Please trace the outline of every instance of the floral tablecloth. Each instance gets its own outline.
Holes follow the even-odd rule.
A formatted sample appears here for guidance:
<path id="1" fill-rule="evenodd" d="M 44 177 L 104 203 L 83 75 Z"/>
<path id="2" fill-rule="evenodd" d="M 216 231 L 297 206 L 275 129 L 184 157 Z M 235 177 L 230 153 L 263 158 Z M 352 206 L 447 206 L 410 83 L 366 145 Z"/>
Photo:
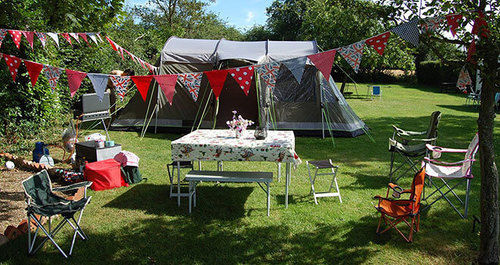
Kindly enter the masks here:
<path id="1" fill-rule="evenodd" d="M 295 140 L 293 131 L 268 131 L 268 137 L 264 140 L 256 140 L 254 136 L 254 130 L 246 130 L 240 138 L 235 138 L 234 132 L 227 130 L 197 130 L 172 142 L 171 143 L 171 152 L 173 161 L 193 161 L 200 160 L 205 161 L 209 160 L 214 161 L 262 161 L 291 163 L 296 166 L 302 162 L 295 152 Z"/>

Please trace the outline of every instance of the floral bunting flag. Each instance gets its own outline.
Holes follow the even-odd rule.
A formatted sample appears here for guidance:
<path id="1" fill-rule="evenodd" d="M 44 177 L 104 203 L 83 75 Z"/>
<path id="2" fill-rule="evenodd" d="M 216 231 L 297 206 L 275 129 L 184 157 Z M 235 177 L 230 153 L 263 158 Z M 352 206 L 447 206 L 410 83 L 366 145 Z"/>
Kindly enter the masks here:
<path id="1" fill-rule="evenodd" d="M 265 83 L 267 88 L 271 91 L 273 91 L 275 87 L 276 81 L 279 71 L 281 64 L 278 62 L 272 62 L 266 64 L 253 66 L 256 68 L 257 72 Z"/>
<path id="2" fill-rule="evenodd" d="M 309 55 L 308 57 L 311 61 L 316 67 L 323 75 L 326 80 L 329 80 L 330 75 L 334 60 L 336 54 L 336 50 L 330 50 L 325 52 L 313 54 L 314 55 Z"/>
<path id="3" fill-rule="evenodd" d="M 25 37 L 30 45 L 33 51 L 34 47 L 34 32 L 28 31 L 22 31 L 22 33 Z"/>
<path id="4" fill-rule="evenodd" d="M 49 86 L 51 87 L 52 91 L 53 93 L 57 85 L 57 83 L 61 73 L 61 69 L 59 68 L 48 65 L 44 65 L 44 73 L 47 78 L 49 82 Z"/>
<path id="5" fill-rule="evenodd" d="M 66 73 L 68 80 L 68 84 L 70 91 L 71 96 L 72 98 L 81 85 L 82 82 L 85 77 L 86 77 L 87 73 L 66 69 Z"/>
<path id="6" fill-rule="evenodd" d="M 249 67 L 244 67 L 234 68 L 228 69 L 229 73 L 238 84 L 245 94 L 245 95 L 249 96 L 248 95 L 253 77 L 254 71 L 254 67 L 252 66 L 247 66 Z"/>
<path id="7" fill-rule="evenodd" d="M 472 85 L 472 81 L 468 71 L 467 70 L 465 66 L 463 66 L 459 74 L 459 77 L 457 83 L 457 88 L 465 92 L 468 86 Z"/>
<path id="8" fill-rule="evenodd" d="M 36 84 L 39 76 L 43 68 L 43 64 L 38 63 L 29 61 L 28 60 L 24 60 L 24 63 L 26 67 L 31 80 L 32 87 L 35 87 Z"/>
<path id="9" fill-rule="evenodd" d="M 1 47 L 3 40 L 4 40 L 7 33 L 7 30 L 5 29 L 0 29 L 0 47 Z"/>
<path id="10" fill-rule="evenodd" d="M 18 69 L 21 63 L 21 60 L 18 58 L 12 55 L 3 54 L 3 56 L 8 67 L 13 80 L 13 82 L 15 82 L 18 71 Z"/>
<path id="11" fill-rule="evenodd" d="M 229 71 L 225 69 L 223 70 L 219 70 L 207 71 L 203 73 L 206 75 L 216 99 L 218 99 L 222 91 L 226 78 L 228 72 Z"/>
<path id="12" fill-rule="evenodd" d="M 108 75 L 99 73 L 88 73 L 87 75 L 91 81 L 93 85 L 95 91 L 100 101 L 103 99 L 105 90 L 107 86 L 108 80 Z"/>
<path id="13" fill-rule="evenodd" d="M 175 91 L 175 85 L 177 81 L 177 75 L 155 75 L 154 77 L 157 82 L 165 95 L 171 106 L 172 104 Z"/>
<path id="14" fill-rule="evenodd" d="M 456 34 L 456 29 L 458 28 L 459 24 L 459 20 L 461 20 L 463 16 L 464 15 L 458 14 L 449 14 L 451 15 L 447 15 L 446 18 L 447 22 L 450 27 L 450 30 L 452 33 L 454 37 Z"/>
<path id="15" fill-rule="evenodd" d="M 362 41 L 343 47 L 339 49 L 339 52 L 342 56 L 351 66 L 356 73 L 358 72 L 360 63 L 361 63 L 365 42 Z"/>
<path id="16" fill-rule="evenodd" d="M 397 26 L 390 30 L 405 40 L 411 43 L 415 46 L 419 46 L 419 37 L 418 22 L 418 18 L 415 18 L 410 21 Z"/>
<path id="17" fill-rule="evenodd" d="M 71 46 L 72 46 L 72 43 L 69 33 L 60 33 L 63 38 L 67 41 L 68 41 Z"/>
<path id="18" fill-rule="evenodd" d="M 45 48 L 46 44 L 46 35 L 44 33 L 40 32 L 35 32 L 36 36 L 38 37 L 42 44 L 42 47 Z"/>
<path id="19" fill-rule="evenodd" d="M 79 35 L 76 33 L 69 33 L 69 35 L 73 38 L 79 43 L 80 43 L 79 39 Z"/>
<path id="20" fill-rule="evenodd" d="M 131 76 L 131 78 L 136 85 L 136 86 L 142 97 L 144 101 L 145 102 L 146 102 L 147 94 L 149 89 L 150 83 L 153 77 L 154 76 Z"/>
<path id="21" fill-rule="evenodd" d="M 130 77 L 128 76 L 119 76 L 111 75 L 110 78 L 115 88 L 115 90 L 122 102 L 127 92 L 128 87 L 130 82 Z"/>
<path id="22" fill-rule="evenodd" d="M 366 40 L 366 44 L 367 44 L 371 46 L 381 55 L 383 55 L 384 51 L 391 33 L 390 34 L 390 31 L 384 33 L 373 37 Z"/>
<path id="23" fill-rule="evenodd" d="M 303 57 L 299 57 L 287 60 L 280 62 L 283 64 L 290 70 L 297 81 L 300 84 L 302 78 L 306 63 L 308 58 L 305 56 Z"/>
<path id="24" fill-rule="evenodd" d="M 21 37 L 21 31 L 13 30 L 8 30 L 8 31 L 10 34 L 14 42 L 16 47 L 19 49 L 20 49 Z"/>
<path id="25" fill-rule="evenodd" d="M 78 33 L 78 36 L 82 38 L 88 45 L 90 47 L 91 47 L 89 41 L 88 43 L 87 34 L 85 33 Z"/>
<path id="26" fill-rule="evenodd" d="M 202 73 L 185 73 L 181 74 L 177 74 L 180 81 L 186 88 L 192 97 L 195 102 L 196 102 L 198 97 L 201 84 L 202 77 Z"/>
<path id="27" fill-rule="evenodd" d="M 88 37 L 90 37 L 91 40 L 96 44 L 98 44 L 95 33 L 87 33 Z"/>
<path id="28" fill-rule="evenodd" d="M 443 19 L 441 18 L 443 17 L 431 17 L 423 19 L 423 27 L 424 31 L 428 32 L 432 32 L 438 30 L 441 23 Z"/>
<path id="29" fill-rule="evenodd" d="M 45 33 L 55 41 L 58 48 L 59 48 L 59 41 L 58 34 L 56 33 Z"/>

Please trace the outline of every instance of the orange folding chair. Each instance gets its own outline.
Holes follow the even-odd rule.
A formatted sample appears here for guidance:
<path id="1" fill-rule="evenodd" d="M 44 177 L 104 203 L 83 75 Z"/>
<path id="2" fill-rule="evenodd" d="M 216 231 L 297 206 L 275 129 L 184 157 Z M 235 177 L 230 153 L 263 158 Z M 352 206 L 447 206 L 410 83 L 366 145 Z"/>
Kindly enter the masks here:
<path id="1" fill-rule="evenodd" d="M 387 193 L 385 198 L 378 195 L 374 198 L 379 200 L 378 205 L 375 207 L 381 214 L 376 233 L 381 234 L 393 228 L 398 231 L 401 236 L 408 242 L 412 242 L 413 238 L 413 232 L 418 232 L 419 230 L 421 198 L 424 187 L 425 173 L 425 168 L 423 168 L 415 174 L 412 184 L 411 189 L 405 190 L 393 183 L 389 183 Z M 409 236 L 408 237 L 396 226 L 403 222 L 410 228 Z M 399 199 L 401 194 L 410 194 L 409 199 Z M 382 232 L 381 229 L 382 220 L 387 227 Z M 393 193 L 392 196 L 397 199 L 389 198 L 389 193 L 392 189 Z"/>

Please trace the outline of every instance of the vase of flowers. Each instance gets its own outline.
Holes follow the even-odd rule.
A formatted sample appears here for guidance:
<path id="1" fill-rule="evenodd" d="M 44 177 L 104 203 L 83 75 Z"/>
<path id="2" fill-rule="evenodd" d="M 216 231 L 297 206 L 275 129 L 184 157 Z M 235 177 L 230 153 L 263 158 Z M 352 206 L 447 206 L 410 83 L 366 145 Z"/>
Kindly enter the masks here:
<path id="1" fill-rule="evenodd" d="M 233 115 L 233 116 L 232 120 L 226 122 L 230 130 L 234 131 L 235 136 L 236 138 L 240 138 L 246 130 L 248 126 L 250 126 L 254 124 L 254 122 L 250 120 L 242 119 L 244 118 L 240 115 L 236 116 L 237 115 L 237 111 L 236 110 L 232 111 Z"/>

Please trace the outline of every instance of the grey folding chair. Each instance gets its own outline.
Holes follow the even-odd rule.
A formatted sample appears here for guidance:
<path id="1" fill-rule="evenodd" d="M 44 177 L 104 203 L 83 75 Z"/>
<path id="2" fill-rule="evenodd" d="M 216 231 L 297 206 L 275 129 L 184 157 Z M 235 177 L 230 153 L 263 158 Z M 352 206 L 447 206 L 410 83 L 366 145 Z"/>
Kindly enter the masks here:
<path id="1" fill-rule="evenodd" d="M 389 176 L 391 182 L 397 182 L 402 176 L 407 175 L 408 171 L 412 170 L 416 173 L 420 168 L 419 164 L 421 159 L 427 152 L 426 144 L 435 144 L 438 136 L 438 127 L 441 116 L 441 111 L 436 111 L 431 114 L 428 130 L 420 132 L 404 130 L 393 125 L 393 130 L 394 130 L 392 138 L 389 138 L 389 150 L 391 153 L 391 160 Z M 401 157 L 403 161 L 396 167 L 396 156 Z M 394 174 L 400 170 L 404 170 L 404 171 L 394 178 Z"/>
<path id="2" fill-rule="evenodd" d="M 73 250 L 77 235 L 84 240 L 88 238 L 83 231 L 80 226 L 81 219 L 86 206 L 90 201 L 92 197 L 87 197 L 86 189 L 92 185 L 92 182 L 88 181 L 78 183 L 67 186 L 56 188 L 52 188 L 52 184 L 46 169 L 26 179 L 22 183 L 26 196 L 28 224 L 32 225 L 32 219 L 37 226 L 32 238 L 30 226 L 28 230 L 28 255 L 34 255 L 49 239 L 65 258 L 71 255 Z M 57 233 L 63 228 L 66 223 L 74 230 L 71 246 L 67 255 L 54 239 Z M 55 194 L 53 191 L 68 191 L 77 189 L 85 186 L 84 198 L 76 201 L 66 199 Z M 61 215 L 62 219 L 54 229 L 51 229 L 51 217 L 56 215 Z M 35 244 L 40 229 L 46 236 L 35 249 Z M 42 225 L 41 218 L 45 216 L 49 218 L 49 227 L 47 228 Z M 79 210 L 80 212 L 77 221 L 74 216 Z"/>
<path id="3" fill-rule="evenodd" d="M 308 169 L 309 178 L 311 186 L 311 192 L 314 198 L 315 204 L 318 204 L 317 198 L 324 197 L 338 197 L 342 204 L 342 199 L 340 193 L 336 177 L 338 168 L 338 166 L 333 165 L 332 160 L 322 160 L 318 161 L 305 161 Z M 326 192 L 317 192 L 315 185 L 317 176 L 324 176 L 327 175 L 333 177 L 330 183 L 329 188 Z M 332 172 L 321 173 L 317 173 L 323 169 L 328 169 Z M 313 176 L 311 174 L 311 165 L 316 169 Z M 335 184 L 336 192 L 333 192 L 333 187 Z"/>

